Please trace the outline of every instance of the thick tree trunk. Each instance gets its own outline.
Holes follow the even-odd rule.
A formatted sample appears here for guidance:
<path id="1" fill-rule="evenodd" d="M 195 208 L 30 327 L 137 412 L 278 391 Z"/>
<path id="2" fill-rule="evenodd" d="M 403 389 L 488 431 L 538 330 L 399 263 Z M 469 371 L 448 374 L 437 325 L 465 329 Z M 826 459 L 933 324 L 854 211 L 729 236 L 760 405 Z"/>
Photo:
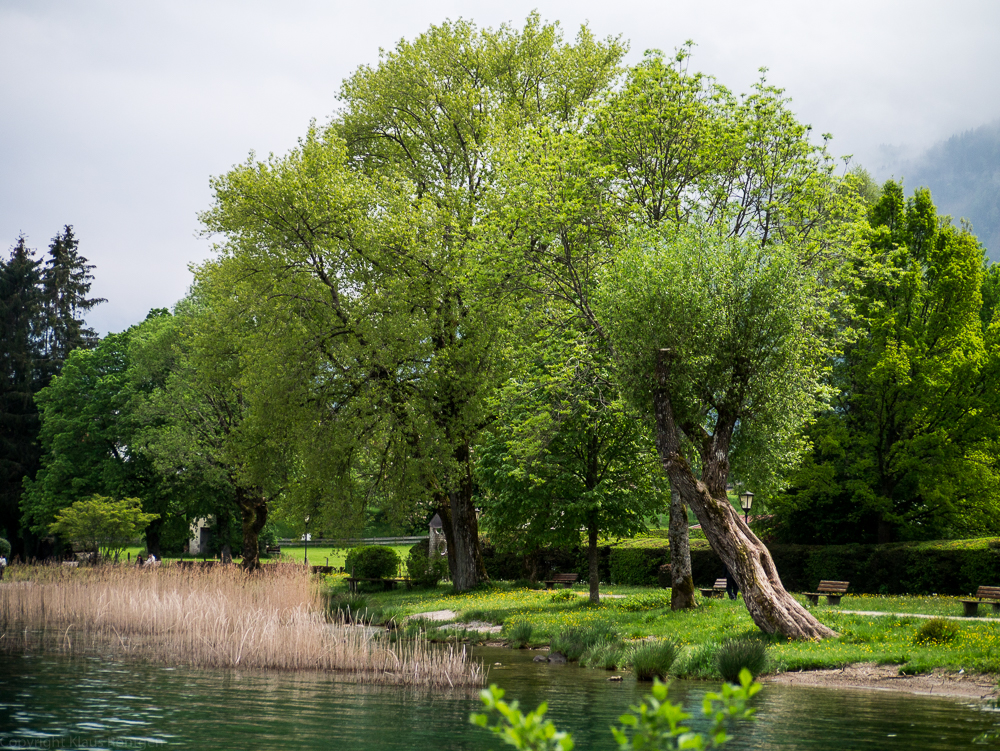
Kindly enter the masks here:
<path id="1" fill-rule="evenodd" d="M 449 494 L 453 538 L 454 542 L 449 541 L 449 551 L 454 547 L 454 567 L 451 572 L 453 584 L 456 591 L 465 591 L 473 588 L 479 583 L 488 580 L 479 544 L 478 520 L 472 499 L 470 486 L 469 492 L 456 492 Z M 449 552 L 449 565 L 453 561 Z"/>
<path id="2" fill-rule="evenodd" d="M 598 539 L 598 527 L 596 519 L 597 515 L 595 511 L 588 526 L 588 554 L 589 602 L 595 605 L 599 604 L 599 562 Z"/>
<path id="3" fill-rule="evenodd" d="M 657 450 L 671 485 L 694 511 L 713 550 L 736 578 L 753 621 L 765 633 L 800 639 L 824 638 L 834 636 L 835 632 L 820 623 L 784 589 L 768 550 L 752 532 L 725 497 L 725 487 L 728 471 L 728 440 L 736 420 L 720 413 L 714 436 L 704 436 L 705 449 L 702 453 L 702 481 L 697 478 L 681 452 L 680 437 L 668 391 L 666 353 L 660 351 L 657 370 L 658 383 L 654 393 Z"/>
<path id="4" fill-rule="evenodd" d="M 668 534 L 671 562 L 671 610 L 678 610 L 696 607 L 695 593 L 691 564 L 687 508 L 678 491 L 671 487 L 671 501 L 669 513 L 669 530 Z"/>
<path id="5" fill-rule="evenodd" d="M 146 548 L 149 553 L 156 556 L 157 559 L 162 559 L 161 550 L 161 532 L 164 522 L 163 517 L 153 521 L 148 525 L 145 531 Z"/>
<path id="6" fill-rule="evenodd" d="M 259 535 L 266 523 L 268 511 L 265 499 L 259 494 L 237 487 L 236 496 L 237 505 L 241 511 L 243 539 L 243 556 L 242 567 L 247 571 L 255 571 L 260 567 L 259 556 Z"/>

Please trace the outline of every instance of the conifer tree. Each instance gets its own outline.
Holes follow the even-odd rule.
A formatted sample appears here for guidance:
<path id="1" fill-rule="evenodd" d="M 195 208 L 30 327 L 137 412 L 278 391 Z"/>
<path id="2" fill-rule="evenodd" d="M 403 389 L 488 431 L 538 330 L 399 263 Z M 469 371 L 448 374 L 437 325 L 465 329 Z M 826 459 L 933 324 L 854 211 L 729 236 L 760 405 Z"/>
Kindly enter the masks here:
<path id="1" fill-rule="evenodd" d="M 93 278 L 92 273 L 94 266 L 78 252 L 79 242 L 74 234 L 72 225 L 67 225 L 52 239 L 42 273 L 42 297 L 46 322 L 44 347 L 45 367 L 43 377 L 46 383 L 60 371 L 70 351 L 78 347 L 94 348 L 99 340 L 94 330 L 85 325 L 82 315 L 105 299 L 88 297 Z"/>
<path id="2" fill-rule="evenodd" d="M 15 540 L 18 530 L 18 509 L 23 477 L 34 473 L 38 460 L 37 434 L 38 430 L 38 416 L 33 397 L 39 386 L 39 369 L 43 323 L 40 289 L 40 265 L 22 234 L 18 239 L 8 260 L 0 262 L 0 535 L 6 530 L 8 539 Z"/>

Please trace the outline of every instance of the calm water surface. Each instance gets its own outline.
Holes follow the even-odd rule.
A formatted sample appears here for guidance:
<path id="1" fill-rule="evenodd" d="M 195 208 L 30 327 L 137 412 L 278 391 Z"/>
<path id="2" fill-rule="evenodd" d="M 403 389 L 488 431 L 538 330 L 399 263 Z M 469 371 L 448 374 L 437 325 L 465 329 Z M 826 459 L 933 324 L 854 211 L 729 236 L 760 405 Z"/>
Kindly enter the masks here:
<path id="1" fill-rule="evenodd" d="M 502 747 L 487 733 L 468 724 L 468 714 L 479 709 L 478 699 L 465 693 L 430 693 L 339 683 L 325 675 L 192 670 L 86 658 L 0 655 L 0 748 L 82 749 L 163 748 L 206 749 L 349 749 L 476 750 Z M 758 697 L 759 721 L 745 726 L 729 749 L 952 749 L 969 747 L 974 736 L 996 727 L 1000 716 L 982 704 L 893 693 L 767 686 Z M 609 683 L 605 672 L 570 666 L 537 665 L 531 662 L 532 653 L 483 648 L 476 653 L 491 667 L 490 677 L 528 710 L 547 700 L 551 719 L 574 734 L 578 750 L 613 748 L 608 728 L 647 688 L 627 678 L 622 683 Z M 672 699 L 696 709 L 710 684 L 677 681 L 671 688 Z"/>

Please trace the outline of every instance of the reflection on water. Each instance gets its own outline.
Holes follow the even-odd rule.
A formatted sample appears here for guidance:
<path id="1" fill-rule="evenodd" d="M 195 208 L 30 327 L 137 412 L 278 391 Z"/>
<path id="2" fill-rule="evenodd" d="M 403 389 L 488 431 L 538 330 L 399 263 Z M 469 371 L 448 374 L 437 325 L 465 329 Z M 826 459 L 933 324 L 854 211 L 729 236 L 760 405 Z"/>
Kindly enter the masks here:
<path id="1" fill-rule="evenodd" d="M 469 713 L 478 709 L 478 700 L 468 693 L 428 693 L 336 682 L 329 675 L 217 672 L 78 658 L 0 655 L 0 748 L 103 749 L 174 747 L 190 749 L 431 749 L 435 751 L 496 748 L 501 744 L 467 723 Z M 950 749 L 968 746 L 973 737 L 995 726 L 994 714 L 980 706 L 951 700 L 889 693 L 767 686 L 758 699 L 760 721 L 745 727 L 731 749 Z M 535 665 L 531 653 L 486 649 L 478 651 L 487 664 L 504 663 L 491 669 L 490 680 L 503 687 L 527 709 L 547 700 L 550 716 L 561 728 L 573 731 L 578 750 L 612 748 L 608 726 L 641 697 L 643 687 L 629 679 L 609 684 L 607 673 L 570 666 Z M 697 709 L 708 684 L 676 682 L 671 690 L 673 700 Z"/>

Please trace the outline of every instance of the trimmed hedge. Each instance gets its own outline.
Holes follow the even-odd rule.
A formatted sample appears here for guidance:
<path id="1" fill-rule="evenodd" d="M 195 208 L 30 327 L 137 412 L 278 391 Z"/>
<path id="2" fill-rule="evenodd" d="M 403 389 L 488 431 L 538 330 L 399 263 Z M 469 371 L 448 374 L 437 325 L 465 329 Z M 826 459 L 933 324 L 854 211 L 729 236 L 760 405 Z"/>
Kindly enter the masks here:
<path id="1" fill-rule="evenodd" d="M 791 591 L 814 591 L 820 580 L 850 581 L 849 594 L 923 594 L 970 595 L 981 585 L 1000 585 L 1000 538 L 967 540 L 898 543 L 883 545 L 858 544 L 833 546 L 792 545 L 772 544 L 769 549 L 784 586 Z M 692 541 L 692 567 L 695 583 L 708 585 L 717 578 L 725 575 L 725 568 L 706 543 L 698 546 Z"/>
<path id="2" fill-rule="evenodd" d="M 923 594 L 970 595 L 981 585 L 1000 585 L 1000 538 L 979 539 L 866 545 L 858 544 L 834 546 L 773 544 L 768 546 L 784 586 L 792 592 L 814 591 L 820 580 L 850 581 L 849 594 Z M 665 538 L 656 536 L 635 538 L 601 548 L 600 572 L 602 580 L 617 584 L 656 586 L 659 566 L 670 561 Z M 533 568 L 538 581 L 554 572 L 577 572 L 584 581 L 588 576 L 586 547 L 542 549 L 530 555 L 497 552 L 484 542 L 484 556 L 488 573 L 492 579 L 509 580 L 530 578 Z M 725 576 L 725 568 L 705 540 L 691 539 L 692 572 L 696 584 L 710 586 L 718 578 Z"/>

